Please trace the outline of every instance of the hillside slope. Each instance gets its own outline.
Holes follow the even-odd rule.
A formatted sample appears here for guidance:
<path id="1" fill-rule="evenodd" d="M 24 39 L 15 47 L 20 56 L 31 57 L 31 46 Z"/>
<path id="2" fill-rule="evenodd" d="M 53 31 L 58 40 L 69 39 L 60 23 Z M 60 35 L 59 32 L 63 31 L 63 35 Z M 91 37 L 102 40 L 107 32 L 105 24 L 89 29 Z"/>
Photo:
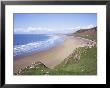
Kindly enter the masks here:
<path id="1" fill-rule="evenodd" d="M 72 34 L 75 36 L 86 38 L 92 40 L 97 41 L 97 27 L 93 27 L 95 28 L 85 29 L 81 29 L 77 31 L 74 33 Z"/>

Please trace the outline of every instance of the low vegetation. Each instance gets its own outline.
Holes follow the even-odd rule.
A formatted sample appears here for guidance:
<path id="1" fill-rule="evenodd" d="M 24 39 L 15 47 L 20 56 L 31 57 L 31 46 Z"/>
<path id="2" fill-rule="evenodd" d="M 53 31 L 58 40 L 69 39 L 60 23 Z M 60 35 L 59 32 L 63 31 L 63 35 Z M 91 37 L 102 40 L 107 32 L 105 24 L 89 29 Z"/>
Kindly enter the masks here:
<path id="1" fill-rule="evenodd" d="M 43 65 L 42 63 L 33 65 L 33 67 L 24 69 L 20 74 L 23 75 L 96 75 L 97 73 L 97 50 L 96 46 L 91 48 L 87 47 L 82 47 L 78 48 L 74 51 L 73 52 L 70 56 L 65 59 L 62 63 L 53 69 L 50 69 Z"/>
<path id="2" fill-rule="evenodd" d="M 78 37 L 76 36 L 86 38 L 97 42 L 97 27 L 93 27 L 95 28 L 87 29 L 82 29 L 77 31 L 73 34 L 71 34 L 75 36 Z"/>

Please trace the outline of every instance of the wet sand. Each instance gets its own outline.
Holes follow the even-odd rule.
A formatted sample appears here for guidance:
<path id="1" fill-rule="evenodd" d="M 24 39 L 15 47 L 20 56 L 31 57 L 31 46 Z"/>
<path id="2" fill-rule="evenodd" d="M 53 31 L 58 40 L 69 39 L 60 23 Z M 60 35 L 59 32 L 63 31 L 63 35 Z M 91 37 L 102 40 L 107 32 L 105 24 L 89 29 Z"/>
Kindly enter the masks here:
<path id="1" fill-rule="evenodd" d="M 16 59 L 14 59 L 13 67 L 14 73 L 18 72 L 19 69 L 23 69 L 28 66 L 29 66 L 34 62 L 40 62 L 42 63 L 47 67 L 52 69 L 59 64 L 67 57 L 72 53 L 75 48 L 79 47 L 84 46 L 89 42 L 91 42 L 91 41 L 84 39 L 76 37 L 71 36 L 67 36 L 69 37 L 66 37 L 64 43 L 57 46 L 41 52 L 32 54 L 32 55 L 27 56 L 18 58 Z"/>

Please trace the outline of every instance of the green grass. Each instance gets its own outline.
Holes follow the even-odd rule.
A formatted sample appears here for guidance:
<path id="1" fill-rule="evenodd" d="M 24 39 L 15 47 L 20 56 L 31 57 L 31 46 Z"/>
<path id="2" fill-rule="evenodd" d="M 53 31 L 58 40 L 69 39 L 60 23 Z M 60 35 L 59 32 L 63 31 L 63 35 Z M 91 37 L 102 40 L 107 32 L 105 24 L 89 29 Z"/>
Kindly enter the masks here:
<path id="1" fill-rule="evenodd" d="M 50 69 L 46 67 L 42 64 L 38 65 L 35 65 L 35 67 L 30 69 L 26 69 L 22 71 L 22 75 L 47 75 L 45 74 L 50 75 L 96 75 L 97 73 L 97 48 L 95 47 L 90 48 L 86 47 L 79 47 L 81 48 L 77 48 L 72 55 L 67 58 L 59 65 L 54 68 L 55 69 Z M 74 56 L 75 55 L 77 54 L 78 56 L 80 53 L 80 60 L 77 61 Z"/>
<path id="2" fill-rule="evenodd" d="M 34 68 L 28 68 L 24 69 L 21 73 L 21 75 L 44 75 L 47 71 L 49 69 L 42 64 L 38 64 L 40 65 L 34 65 Z"/>

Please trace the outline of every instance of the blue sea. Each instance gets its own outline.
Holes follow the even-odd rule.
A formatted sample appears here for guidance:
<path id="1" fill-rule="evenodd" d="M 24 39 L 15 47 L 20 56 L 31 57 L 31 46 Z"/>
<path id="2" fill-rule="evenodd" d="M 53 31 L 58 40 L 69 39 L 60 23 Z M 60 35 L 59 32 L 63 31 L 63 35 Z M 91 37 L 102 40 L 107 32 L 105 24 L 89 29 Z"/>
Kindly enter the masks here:
<path id="1" fill-rule="evenodd" d="M 24 56 L 34 53 L 46 50 L 50 48 L 55 47 L 55 46 L 63 43 L 64 41 L 64 36 L 53 35 L 39 34 L 14 34 L 14 57 L 20 56 Z"/>

